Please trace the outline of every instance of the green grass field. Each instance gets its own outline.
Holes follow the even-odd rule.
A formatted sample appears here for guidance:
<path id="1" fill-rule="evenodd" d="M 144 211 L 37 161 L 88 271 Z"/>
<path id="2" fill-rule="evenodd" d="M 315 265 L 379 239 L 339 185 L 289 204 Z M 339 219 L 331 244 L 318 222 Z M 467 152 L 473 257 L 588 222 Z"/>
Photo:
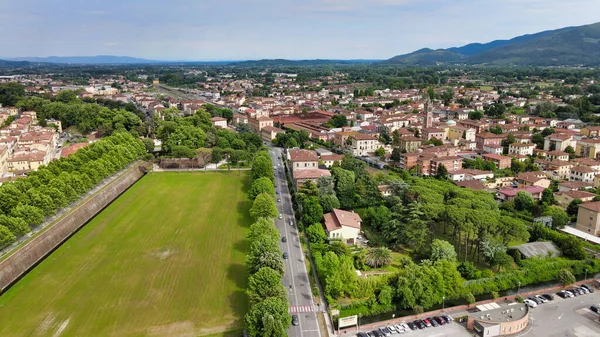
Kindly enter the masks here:
<path id="1" fill-rule="evenodd" d="M 245 238 L 251 221 L 248 214 L 250 205 L 246 192 L 250 180 L 248 174 L 199 173 L 153 173 L 143 178 L 27 275 L 0 297 L 0 336 L 237 336 L 243 327 L 243 316 L 247 310 L 247 300 L 244 291 L 248 277 L 244 264 L 248 242 Z"/>

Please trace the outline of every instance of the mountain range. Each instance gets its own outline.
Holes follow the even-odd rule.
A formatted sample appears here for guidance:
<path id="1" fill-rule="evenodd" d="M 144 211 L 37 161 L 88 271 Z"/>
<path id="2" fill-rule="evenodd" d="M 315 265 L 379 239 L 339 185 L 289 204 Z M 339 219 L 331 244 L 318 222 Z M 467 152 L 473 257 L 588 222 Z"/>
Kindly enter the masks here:
<path id="1" fill-rule="evenodd" d="M 396 56 L 386 61 L 387 64 L 398 64 L 426 66 L 440 64 L 474 64 L 500 66 L 512 65 L 555 66 L 600 66 L 600 23 L 574 27 L 569 27 L 516 37 L 509 40 L 498 40 L 487 43 L 474 43 L 459 47 L 435 50 L 427 48 L 421 49 L 411 53 Z"/>

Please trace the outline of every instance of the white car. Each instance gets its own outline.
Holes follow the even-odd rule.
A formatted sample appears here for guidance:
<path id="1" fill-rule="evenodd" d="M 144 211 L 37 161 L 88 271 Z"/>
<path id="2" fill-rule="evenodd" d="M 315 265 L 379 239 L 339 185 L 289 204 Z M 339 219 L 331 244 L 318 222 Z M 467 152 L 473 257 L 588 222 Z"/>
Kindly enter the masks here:
<path id="1" fill-rule="evenodd" d="M 533 308 L 537 307 L 537 303 L 534 302 L 534 301 L 527 299 L 526 299 L 522 302 L 531 308 Z"/>
<path id="2" fill-rule="evenodd" d="M 539 295 L 538 295 L 534 296 L 534 297 L 540 300 L 541 301 L 543 302 L 541 303 L 547 303 L 548 301 L 549 300 Z"/>
<path id="3" fill-rule="evenodd" d="M 280 213 L 278 217 L 279 219 L 283 219 L 281 218 L 283 217 L 281 213 Z"/>

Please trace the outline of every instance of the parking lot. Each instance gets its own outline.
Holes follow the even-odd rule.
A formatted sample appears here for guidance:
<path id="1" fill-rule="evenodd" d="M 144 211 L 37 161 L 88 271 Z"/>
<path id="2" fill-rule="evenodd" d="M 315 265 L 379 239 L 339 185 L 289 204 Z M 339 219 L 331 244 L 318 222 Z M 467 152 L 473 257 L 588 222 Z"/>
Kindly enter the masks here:
<path id="1" fill-rule="evenodd" d="M 515 336 L 548 337 L 562 336 L 575 337 L 595 337 L 600 336 L 600 323 L 598 314 L 592 312 L 589 308 L 592 305 L 600 303 L 600 289 L 593 293 L 582 295 L 572 298 L 563 299 L 558 296 L 554 296 L 554 300 L 538 306 L 532 310 L 530 322 L 528 327 L 525 331 Z"/>
<path id="2" fill-rule="evenodd" d="M 594 293 L 581 295 L 571 298 L 564 299 L 554 293 L 550 293 L 554 296 L 554 300 L 539 305 L 531 310 L 529 325 L 525 330 L 512 336 L 543 337 L 600 337 L 600 316 L 589 309 L 592 305 L 600 304 L 600 289 L 596 289 Z M 476 336 L 473 332 L 467 331 L 464 326 L 455 322 L 443 326 L 426 328 L 422 330 L 409 330 L 401 335 L 428 337 L 444 336 L 453 337 L 467 337 Z M 357 336 L 355 331 L 352 335 L 350 331 L 342 336 Z M 367 332 L 364 328 L 358 331 Z M 392 334 L 392 336 L 401 336 L 398 334 Z M 375 330 L 370 328 L 368 331 Z"/>

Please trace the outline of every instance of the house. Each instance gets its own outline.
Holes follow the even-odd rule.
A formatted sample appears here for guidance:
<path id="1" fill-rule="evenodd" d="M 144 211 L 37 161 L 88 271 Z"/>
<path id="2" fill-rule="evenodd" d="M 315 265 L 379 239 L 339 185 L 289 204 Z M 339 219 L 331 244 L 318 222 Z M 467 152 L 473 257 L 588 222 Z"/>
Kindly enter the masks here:
<path id="1" fill-rule="evenodd" d="M 596 159 L 600 151 L 600 139 L 591 139 L 582 139 L 578 141 L 576 145 L 575 152 L 576 156 L 581 157 L 592 159 Z"/>
<path id="2" fill-rule="evenodd" d="M 267 126 L 273 126 L 273 121 L 271 118 L 264 116 L 259 116 L 261 117 L 253 118 L 249 118 L 248 121 L 249 124 L 254 131 L 258 133 L 263 128 Z"/>
<path id="3" fill-rule="evenodd" d="M 547 167 L 546 174 L 550 179 L 557 180 L 565 180 L 569 178 L 570 172 L 574 166 L 574 162 L 568 161 L 552 160 L 554 161 L 549 162 Z"/>
<path id="4" fill-rule="evenodd" d="M 535 147 L 535 144 L 525 144 L 516 142 L 509 145 L 508 154 L 511 155 L 520 155 L 522 156 L 533 155 L 533 151 Z"/>
<path id="5" fill-rule="evenodd" d="M 503 153 L 504 148 L 502 146 L 490 145 L 484 145 L 483 148 L 483 152 L 486 153 L 493 154 L 502 155 Z"/>
<path id="6" fill-rule="evenodd" d="M 569 181 L 579 181 L 587 183 L 593 183 L 596 173 L 594 170 L 587 166 L 577 166 L 570 169 Z"/>
<path id="7" fill-rule="evenodd" d="M 485 184 L 478 180 L 467 180 L 463 181 L 456 181 L 455 183 L 458 187 L 465 188 L 466 188 L 477 191 L 482 190 L 487 190 L 487 186 Z"/>
<path id="8" fill-rule="evenodd" d="M 525 192 L 531 195 L 536 200 L 540 200 L 544 189 L 543 187 L 535 186 L 526 186 L 528 187 L 512 188 L 504 188 L 499 190 L 496 195 L 496 199 L 503 201 L 510 201 L 514 199 L 518 192 Z"/>
<path id="9" fill-rule="evenodd" d="M 0 177 L 4 176 L 8 171 L 8 148 L 5 146 L 0 146 Z"/>
<path id="10" fill-rule="evenodd" d="M 559 183 L 558 188 L 559 186 L 559 192 L 564 192 L 574 190 L 585 189 L 589 189 L 593 188 L 593 183 L 590 183 L 578 181 L 571 181 L 567 182 Z"/>
<path id="11" fill-rule="evenodd" d="M 568 134 L 558 133 L 549 135 L 544 138 L 544 150 L 549 151 L 557 150 L 560 151 L 564 151 L 568 146 L 572 146 L 572 141 L 573 137 Z"/>
<path id="12" fill-rule="evenodd" d="M 477 134 L 475 137 L 476 147 L 479 149 L 483 149 L 484 146 L 501 146 L 501 142 L 504 137 L 503 135 L 498 135 L 493 133 L 487 132 L 485 133 Z"/>
<path id="13" fill-rule="evenodd" d="M 512 161 L 510 157 L 500 155 L 496 154 L 483 154 L 482 157 L 485 161 L 489 161 L 494 162 L 497 168 L 497 169 L 501 169 L 510 168 L 512 165 Z"/>
<path id="14" fill-rule="evenodd" d="M 292 149 L 287 151 L 287 155 L 288 159 L 291 163 L 293 175 L 296 171 L 312 169 L 318 169 L 318 157 L 317 152 L 312 150 L 296 149 Z"/>
<path id="15" fill-rule="evenodd" d="M 271 126 L 266 125 L 268 126 L 265 126 L 261 129 L 260 134 L 261 138 L 266 141 L 271 141 L 276 138 L 277 135 L 281 133 L 285 133 L 285 131 L 281 129 Z"/>
<path id="16" fill-rule="evenodd" d="M 360 234 L 362 218 L 356 213 L 333 208 L 333 211 L 324 215 L 324 222 L 329 240 L 330 239 L 339 240 L 347 244 L 354 244 L 356 239 Z"/>
<path id="17" fill-rule="evenodd" d="M 315 168 L 317 169 L 309 169 L 301 170 L 294 172 L 293 177 L 297 189 L 301 188 L 303 184 L 307 182 L 307 181 L 311 181 L 316 184 L 319 178 L 324 177 L 331 177 L 331 172 L 326 169 L 321 169 Z"/>
<path id="18" fill-rule="evenodd" d="M 573 200 L 580 199 L 584 202 L 589 202 L 593 200 L 596 194 L 584 191 L 574 190 L 576 191 L 558 192 L 554 193 L 555 199 L 561 206 L 566 207 L 570 204 Z"/>
<path id="19" fill-rule="evenodd" d="M 585 203 L 580 204 L 578 209 L 577 220 L 575 228 L 586 233 L 589 233 L 598 236 L 600 232 L 600 200 L 595 202 L 591 202 Z"/>
<path id="20" fill-rule="evenodd" d="M 433 138 L 440 139 L 438 140 L 443 140 L 445 137 L 445 131 L 437 128 L 423 128 L 421 131 L 421 135 L 422 139 L 429 140 Z"/>
<path id="21" fill-rule="evenodd" d="M 462 169 L 454 171 L 448 173 L 448 178 L 453 181 L 456 182 L 475 180 L 482 181 L 480 180 L 492 179 L 494 176 L 493 172 L 474 169 Z"/>
<path id="22" fill-rule="evenodd" d="M 378 188 L 381 193 L 383 197 L 389 197 L 393 195 L 393 187 L 390 185 L 379 185 Z"/>
<path id="23" fill-rule="evenodd" d="M 585 136 L 588 137 L 596 137 L 600 136 L 600 126 L 587 126 L 583 128 L 581 128 L 580 133 Z"/>
<path id="24" fill-rule="evenodd" d="M 212 117 L 211 120 L 214 127 L 219 128 L 223 128 L 223 129 L 227 128 L 227 119 L 220 117 L 216 116 L 218 117 Z"/>
<path id="25" fill-rule="evenodd" d="M 557 150 L 553 151 L 550 151 L 546 153 L 546 159 L 550 161 L 555 160 L 564 161 L 568 161 L 569 159 L 569 154 L 565 152 L 561 151 L 555 151 Z"/>
<path id="26" fill-rule="evenodd" d="M 551 184 L 551 180 L 548 179 L 545 173 L 541 172 L 526 172 L 521 174 L 517 178 L 517 183 L 523 186 L 537 186 L 545 188 L 543 189 L 549 188 Z"/>
<path id="27" fill-rule="evenodd" d="M 375 152 L 378 148 L 383 146 L 378 139 L 373 136 L 360 133 L 358 133 L 348 138 L 348 142 L 346 142 L 346 148 L 350 150 L 354 156 L 366 156 L 371 153 Z"/>
<path id="28" fill-rule="evenodd" d="M 340 164 L 344 156 L 342 155 L 335 154 L 331 154 L 329 155 L 321 155 L 321 161 L 325 167 L 330 168 L 331 168 L 336 161 Z"/>
<path id="29" fill-rule="evenodd" d="M 409 153 L 412 152 L 417 152 L 418 148 L 421 146 L 422 142 L 423 141 L 419 138 L 414 136 L 405 136 L 399 138 L 399 144 L 398 148 L 403 152 Z"/>

